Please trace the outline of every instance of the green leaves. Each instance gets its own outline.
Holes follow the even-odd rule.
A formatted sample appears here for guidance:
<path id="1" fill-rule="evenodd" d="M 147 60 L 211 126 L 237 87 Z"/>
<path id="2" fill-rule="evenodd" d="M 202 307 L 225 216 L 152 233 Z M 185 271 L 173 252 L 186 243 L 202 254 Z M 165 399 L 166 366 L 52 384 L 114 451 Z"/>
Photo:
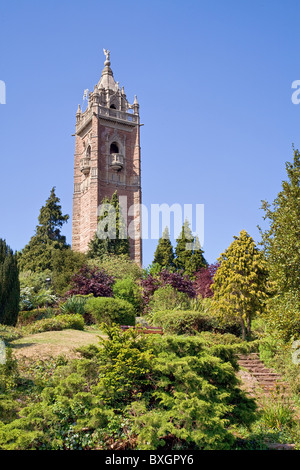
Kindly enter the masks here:
<path id="1" fill-rule="evenodd" d="M 60 230 L 64 223 L 69 219 L 69 215 L 63 215 L 59 201 L 55 194 L 55 188 L 52 188 L 50 195 L 46 202 L 45 206 L 42 207 L 38 218 L 39 225 L 37 225 L 35 234 L 19 255 L 19 266 L 22 271 L 29 270 L 35 272 L 40 272 L 47 269 L 52 270 L 52 259 L 56 251 L 61 251 L 67 248 L 66 239 L 61 233 Z"/>
<path id="2" fill-rule="evenodd" d="M 245 230 L 242 230 L 239 235 L 225 252 L 218 259 L 220 266 L 215 274 L 212 288 L 214 292 L 214 301 L 215 307 L 220 317 L 237 319 L 241 323 L 244 340 L 246 330 L 250 334 L 251 321 L 254 316 L 262 311 L 267 294 L 267 266 L 262 253 L 256 247 L 253 239 L 249 236 Z"/>
<path id="3" fill-rule="evenodd" d="M 278 194 L 272 205 L 263 200 L 262 207 L 265 214 L 263 219 L 269 221 L 269 228 L 263 232 L 260 228 L 262 239 L 262 244 L 264 248 L 270 273 L 270 280 L 276 282 L 277 292 L 286 292 L 290 290 L 295 290 L 299 291 L 300 281 L 300 174 L 300 154 L 298 150 L 294 150 L 294 156 L 293 163 L 287 162 L 286 169 L 288 180 L 282 182 L 282 189 Z"/>

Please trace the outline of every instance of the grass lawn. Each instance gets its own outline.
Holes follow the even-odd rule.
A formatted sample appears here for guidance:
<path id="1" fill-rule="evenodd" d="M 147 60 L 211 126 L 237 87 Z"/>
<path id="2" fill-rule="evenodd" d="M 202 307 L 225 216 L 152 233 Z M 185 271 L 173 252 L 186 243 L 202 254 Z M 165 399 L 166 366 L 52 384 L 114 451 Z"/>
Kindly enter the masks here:
<path id="1" fill-rule="evenodd" d="M 84 331 L 69 329 L 58 331 L 51 331 L 30 335 L 16 340 L 11 343 L 15 358 L 42 359 L 63 355 L 72 358 L 79 356 L 74 349 L 89 344 L 98 344 L 99 340 L 99 336 L 105 337 L 104 336 L 101 330 L 89 329 L 82 330 Z"/>

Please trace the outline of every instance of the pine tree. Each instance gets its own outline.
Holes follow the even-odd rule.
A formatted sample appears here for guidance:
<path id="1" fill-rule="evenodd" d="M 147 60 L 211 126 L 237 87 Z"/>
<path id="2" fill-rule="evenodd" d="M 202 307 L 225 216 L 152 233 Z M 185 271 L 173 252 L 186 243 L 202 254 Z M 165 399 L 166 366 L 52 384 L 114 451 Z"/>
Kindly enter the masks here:
<path id="1" fill-rule="evenodd" d="M 176 257 L 175 260 L 175 265 L 177 270 L 183 270 L 183 272 L 191 277 L 194 277 L 194 273 L 202 267 L 208 266 L 203 254 L 203 250 L 201 248 L 200 243 L 198 237 L 193 235 L 188 221 L 185 220 L 180 234 L 177 240 L 176 239 L 177 244 L 175 250 Z"/>
<path id="2" fill-rule="evenodd" d="M 264 220 L 268 220 L 270 227 L 263 232 L 260 228 L 262 240 L 270 274 L 270 278 L 276 285 L 277 292 L 282 293 L 292 291 L 297 292 L 300 296 L 300 154 L 298 150 L 294 150 L 294 158 L 293 163 L 286 162 L 286 169 L 288 180 L 282 182 L 282 188 L 272 205 L 263 200 L 262 204 L 262 208 L 265 212 Z"/>
<path id="3" fill-rule="evenodd" d="M 154 255 L 154 259 L 153 263 L 158 265 L 162 269 L 166 269 L 171 270 L 174 266 L 174 256 L 173 247 L 170 238 L 168 227 L 166 227 L 163 233 L 161 238 L 159 239 L 157 247 Z"/>
<path id="4" fill-rule="evenodd" d="M 21 271 L 30 270 L 36 272 L 43 271 L 47 269 L 52 269 L 52 256 L 56 250 L 62 250 L 68 247 L 66 243 L 66 237 L 61 234 L 60 230 L 64 223 L 69 219 L 69 215 L 63 215 L 62 212 L 59 199 L 55 194 L 55 189 L 53 186 L 50 195 L 45 204 L 41 209 L 38 219 L 39 224 L 37 225 L 35 234 L 19 255 L 19 266 Z"/>
<path id="5" fill-rule="evenodd" d="M 214 281 L 211 287 L 214 293 L 214 297 L 215 307 L 221 317 L 234 320 L 239 322 L 241 326 L 243 339 L 246 339 L 246 331 L 249 336 L 251 332 L 251 321 L 257 313 L 262 312 L 264 303 L 268 295 L 266 282 L 267 276 L 267 266 L 262 252 L 258 250 L 253 239 L 248 234 L 245 230 L 241 230 L 239 237 L 234 237 L 234 240 L 226 251 L 222 253 L 218 260 L 220 264 L 214 277 Z"/>
<path id="6" fill-rule="evenodd" d="M 87 256 L 92 259 L 96 258 L 100 259 L 109 254 L 122 255 L 129 255 L 129 240 L 127 235 L 126 237 L 126 229 L 124 220 L 118 198 L 117 192 L 115 192 L 110 200 L 106 196 L 102 202 L 103 214 L 100 215 L 98 221 L 98 228 L 92 240 L 90 241 Z"/>
<path id="7" fill-rule="evenodd" d="M 18 317 L 19 309 L 20 291 L 19 276 L 17 262 L 17 257 L 3 239 L 0 239 L 0 324 L 15 326 Z"/>

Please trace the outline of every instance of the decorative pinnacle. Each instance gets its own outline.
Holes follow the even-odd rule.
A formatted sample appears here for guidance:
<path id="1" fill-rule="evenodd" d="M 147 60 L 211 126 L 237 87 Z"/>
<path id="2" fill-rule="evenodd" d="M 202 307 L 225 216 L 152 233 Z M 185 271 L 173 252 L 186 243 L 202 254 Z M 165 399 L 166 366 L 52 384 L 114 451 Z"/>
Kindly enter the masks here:
<path id="1" fill-rule="evenodd" d="M 110 51 L 105 49 L 103 49 L 103 51 L 106 57 L 106 59 L 104 63 L 105 66 L 109 66 L 110 64 Z"/>

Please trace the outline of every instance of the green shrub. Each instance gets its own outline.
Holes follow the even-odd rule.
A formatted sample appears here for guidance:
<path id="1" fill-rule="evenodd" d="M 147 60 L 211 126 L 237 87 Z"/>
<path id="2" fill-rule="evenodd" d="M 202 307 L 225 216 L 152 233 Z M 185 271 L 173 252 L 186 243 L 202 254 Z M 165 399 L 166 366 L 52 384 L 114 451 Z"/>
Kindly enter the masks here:
<path id="1" fill-rule="evenodd" d="M 186 334 L 190 335 L 202 331 L 209 331 L 213 329 L 213 322 L 212 317 L 206 315 L 201 312 L 193 311 L 179 311 L 168 310 L 162 311 L 154 312 L 153 317 L 153 323 L 155 326 L 159 326 L 163 328 L 164 332 L 171 334 L 180 334 L 178 335 Z"/>
<path id="2" fill-rule="evenodd" d="M 128 277 L 123 279 L 116 280 L 113 286 L 113 292 L 115 297 L 121 299 L 125 300 L 133 305 L 137 316 L 142 310 L 142 305 L 143 305 L 141 292 L 140 288 L 137 284 L 132 278 Z"/>
<path id="3" fill-rule="evenodd" d="M 12 326 L 9 326 L 0 324 L 0 339 L 1 339 L 6 343 L 8 343 L 22 337 L 22 334 L 20 329 Z"/>
<path id="4" fill-rule="evenodd" d="M 167 286 L 160 287 L 155 291 L 149 303 L 149 307 L 151 312 L 167 310 L 172 310 L 176 309 L 180 310 L 189 309 L 189 298 L 187 294 L 183 292 L 179 292 L 178 290 L 174 288 L 170 285 L 165 285 Z"/>
<path id="5" fill-rule="evenodd" d="M 206 342 L 198 336 L 140 335 L 134 328 L 124 332 L 116 325 L 111 328 L 104 325 L 103 330 L 107 337 L 100 339 L 100 346 L 93 345 L 91 354 L 86 354 L 83 359 L 65 362 L 51 371 L 51 379 L 40 380 L 38 399 L 27 399 L 19 401 L 17 417 L 7 408 L 6 420 L 0 423 L 0 450 L 7 450 L 107 450 L 113 448 L 128 450 L 153 450 L 158 449 L 162 451 L 231 449 L 235 441 L 235 425 L 250 425 L 255 417 L 255 403 L 239 389 L 239 383 L 233 363 L 232 346 L 207 347 Z"/>
<path id="6" fill-rule="evenodd" d="M 41 308 L 32 310 L 27 310 L 19 312 L 17 327 L 25 326 L 33 323 L 44 318 L 48 318 L 54 315 L 53 310 L 52 308 L 48 308 L 44 307 L 45 308 Z"/>
<path id="7" fill-rule="evenodd" d="M 128 302 L 124 300 L 115 298 L 105 297 L 89 298 L 85 305 L 85 312 L 91 315 L 97 323 L 105 323 L 109 325 L 115 323 L 123 325 L 135 325 L 135 311 L 133 306 Z"/>
<path id="8" fill-rule="evenodd" d="M 286 342 L 293 338 L 295 340 L 300 338 L 300 304 L 299 293 L 290 291 L 279 296 L 276 296 L 270 299 L 267 304 L 267 309 L 264 317 L 269 331 L 278 338 Z"/>
<path id="9" fill-rule="evenodd" d="M 77 314 L 84 315 L 85 311 L 84 307 L 86 302 L 88 298 L 92 297 L 92 295 L 82 296 L 84 295 L 74 295 L 70 297 L 60 306 L 60 310 L 62 314 Z"/>
<path id="10" fill-rule="evenodd" d="M 31 334 L 40 333 L 47 331 L 59 331 L 65 329 L 69 329 L 84 330 L 84 321 L 83 317 L 79 314 L 61 314 L 51 318 L 47 318 L 43 319 L 37 321 L 31 325 L 24 327 L 24 332 L 26 331 L 27 334 Z"/>

